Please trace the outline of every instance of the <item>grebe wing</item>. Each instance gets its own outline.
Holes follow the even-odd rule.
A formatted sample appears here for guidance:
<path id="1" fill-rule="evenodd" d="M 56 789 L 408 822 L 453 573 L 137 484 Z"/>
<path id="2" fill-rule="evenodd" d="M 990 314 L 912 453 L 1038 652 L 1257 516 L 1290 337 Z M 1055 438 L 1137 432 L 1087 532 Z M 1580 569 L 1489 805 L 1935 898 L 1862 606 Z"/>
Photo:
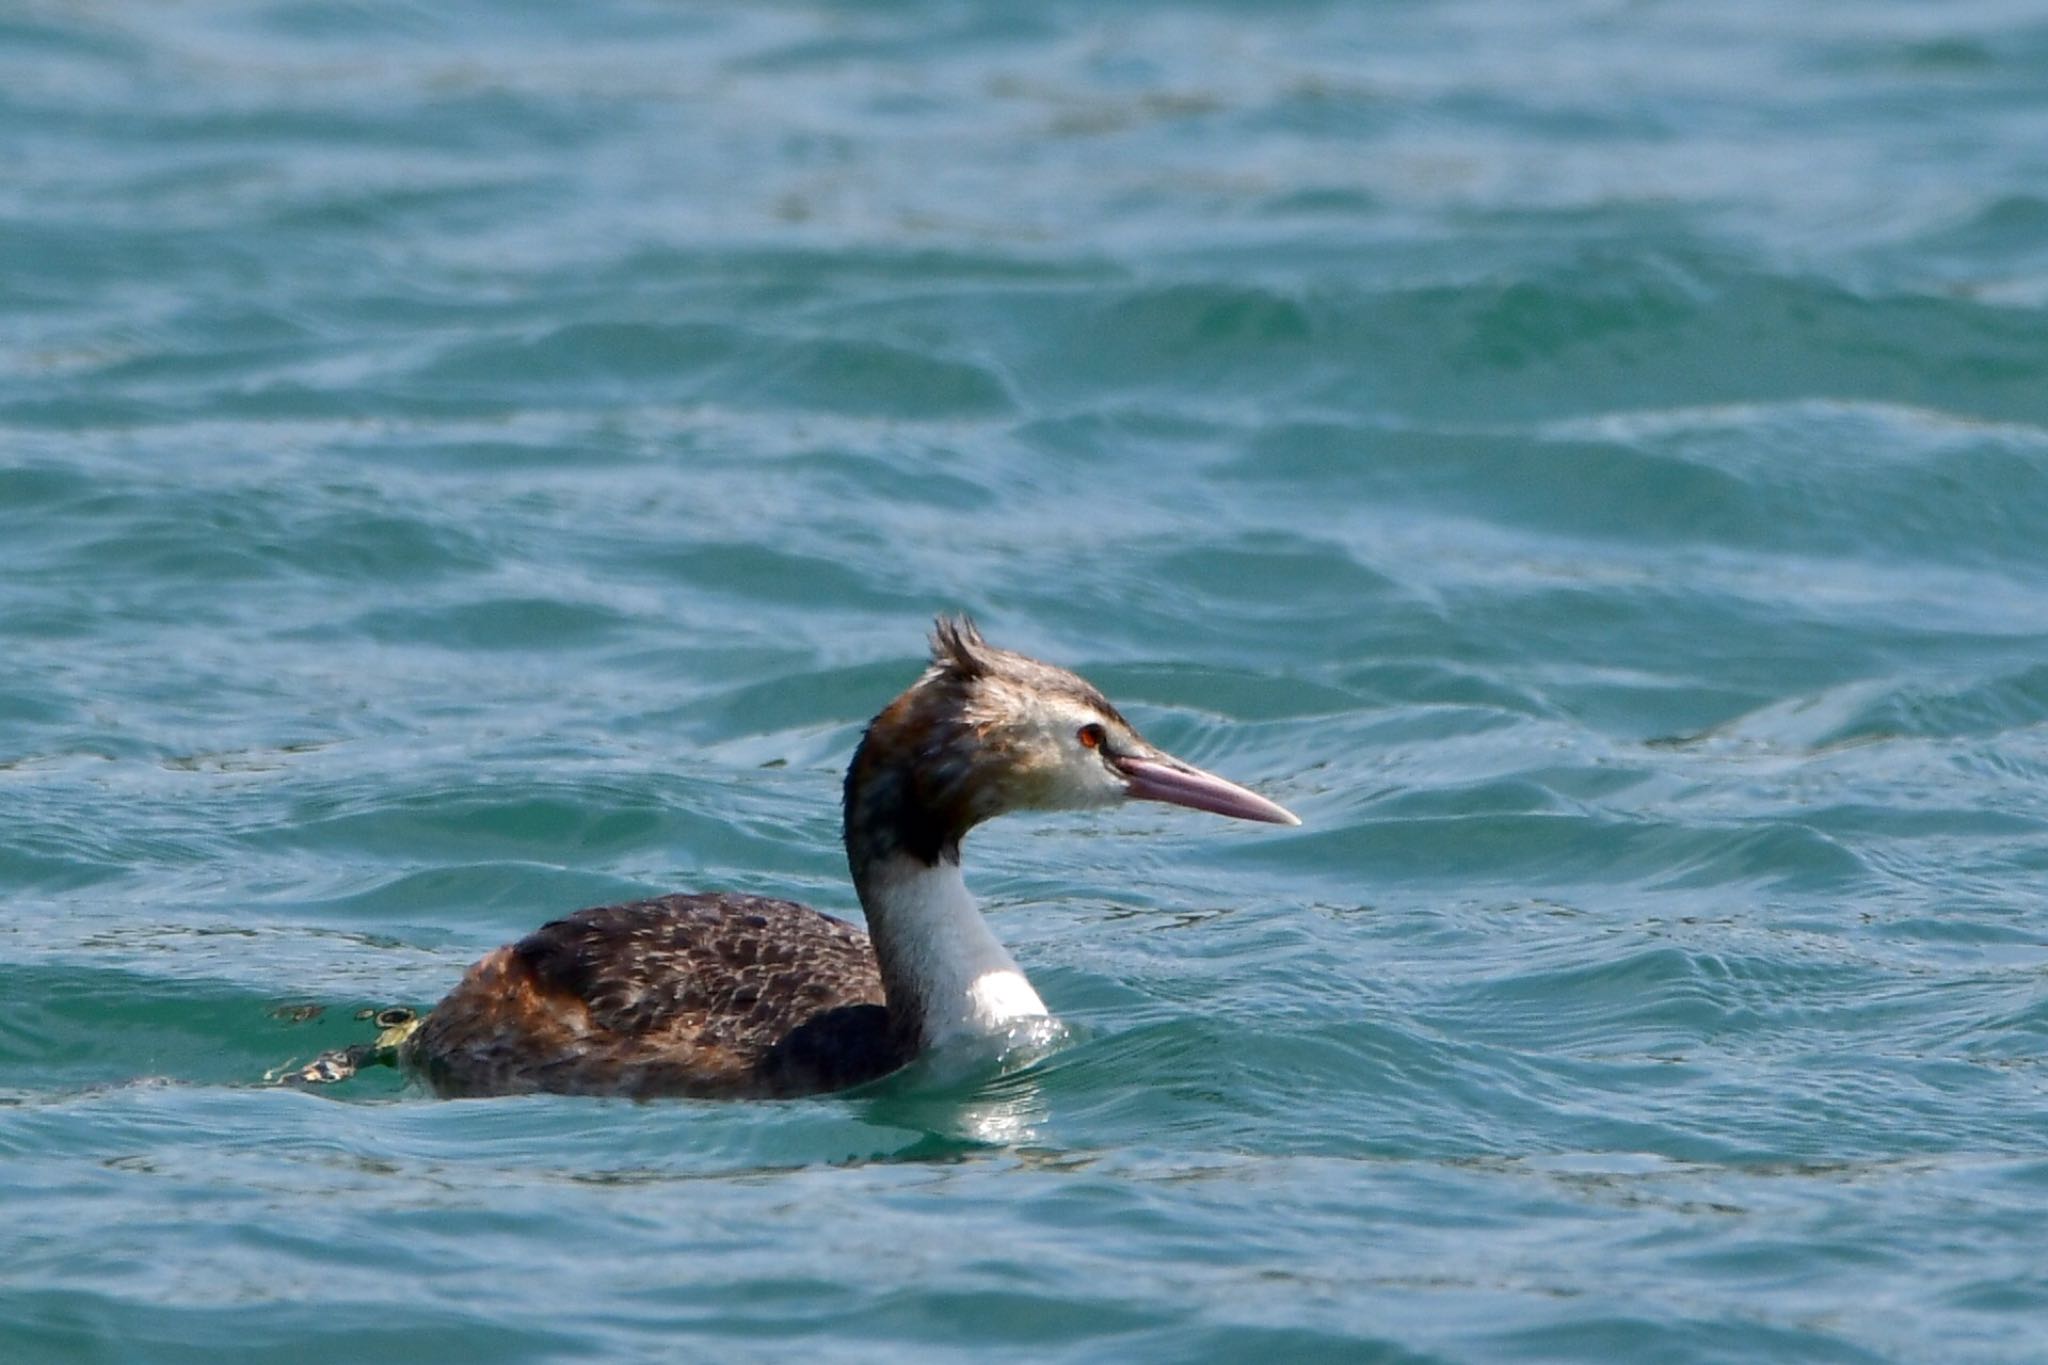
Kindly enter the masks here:
<path id="1" fill-rule="evenodd" d="M 852 925 L 791 902 L 734 894 L 675 895 L 583 910 L 551 922 L 479 961 L 407 1042 L 407 1058 L 444 1094 L 498 1094 L 537 1090 L 635 1095 L 789 1094 L 840 1087 L 883 1074 L 904 1060 L 889 1033 L 878 968 L 868 938 Z"/>
<path id="2" fill-rule="evenodd" d="M 615 1034 L 632 1038 L 686 1031 L 731 1045 L 763 1038 L 771 1044 L 822 1009 L 883 1000 L 878 969 L 868 937 L 854 926 L 794 902 L 728 893 L 681 895 L 587 909 L 544 925 L 512 946 L 541 986 L 580 999 L 594 1023 Z"/>

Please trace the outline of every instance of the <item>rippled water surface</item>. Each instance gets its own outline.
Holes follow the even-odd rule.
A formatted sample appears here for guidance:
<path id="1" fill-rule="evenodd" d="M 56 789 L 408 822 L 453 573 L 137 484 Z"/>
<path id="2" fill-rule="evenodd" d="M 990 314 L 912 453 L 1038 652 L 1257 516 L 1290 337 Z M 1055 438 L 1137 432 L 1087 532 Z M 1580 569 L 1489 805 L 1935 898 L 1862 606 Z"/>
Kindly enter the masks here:
<path id="1" fill-rule="evenodd" d="M 18 0 L 0 12 L 0 1349 L 6 1361 L 791 1360 L 2041 1360 L 2048 1344 L 2048 22 L 2034 3 L 751 4 Z M 996 640 L 1082 668 L 1161 744 L 1268 791 L 1306 817 L 1291 831 L 1151 808 L 997 824 L 967 850 L 989 916 L 1075 1034 L 1057 1054 L 996 1081 L 913 1075 L 860 1097 L 761 1105 L 425 1099 L 387 1072 L 317 1092 L 264 1085 L 272 1069 L 366 1035 L 358 1009 L 433 1001 L 477 954 L 575 906 L 686 887 L 740 887 L 857 914 L 837 844 L 836 781 L 862 722 L 909 679 L 935 609 L 972 609 Z"/>

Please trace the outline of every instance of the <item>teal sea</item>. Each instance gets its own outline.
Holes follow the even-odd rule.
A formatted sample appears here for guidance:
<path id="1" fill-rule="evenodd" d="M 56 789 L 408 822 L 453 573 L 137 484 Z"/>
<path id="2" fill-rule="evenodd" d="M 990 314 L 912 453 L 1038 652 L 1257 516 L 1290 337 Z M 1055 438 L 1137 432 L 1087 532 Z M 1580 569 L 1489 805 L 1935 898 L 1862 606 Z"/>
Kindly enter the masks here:
<path id="1" fill-rule="evenodd" d="M 1144 3 L 263 0 L 13 0 L 0 7 L 0 1361 L 23 1362 L 1015 1361 L 2036 1361 L 2048 1359 L 2048 18 L 2037 1 Z M 865 720 L 915 675 L 935 611 L 971 610 L 993 640 L 1081 669 L 1159 744 L 1285 801 L 1306 823 L 1283 830 L 1152 807 L 998 822 L 968 843 L 968 879 L 1072 1037 L 1002 1076 L 909 1075 L 855 1096 L 769 1104 L 428 1098 L 387 1070 L 315 1090 L 266 1078 L 371 1031 L 360 1010 L 434 1001 L 476 956 L 565 910 L 670 890 L 740 888 L 858 917 L 838 843 L 838 777 Z"/>

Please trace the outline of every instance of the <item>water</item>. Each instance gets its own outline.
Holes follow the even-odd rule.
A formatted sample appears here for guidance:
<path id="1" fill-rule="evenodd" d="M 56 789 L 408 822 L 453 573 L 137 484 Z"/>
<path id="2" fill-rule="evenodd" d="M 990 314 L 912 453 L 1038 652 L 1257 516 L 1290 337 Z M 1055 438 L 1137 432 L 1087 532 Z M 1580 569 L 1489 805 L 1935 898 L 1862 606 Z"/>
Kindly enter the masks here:
<path id="1" fill-rule="evenodd" d="M 2048 1344 L 2048 41 L 2038 5 L 1972 4 L 796 5 L 193 2 L 118 6 L 15 0 L 0 24 L 0 1330 L 4 1360 L 1156 1360 L 2040 1360 Z M 835 782 L 862 721 L 914 673 L 930 613 L 962 606 L 1002 642 L 1083 668 L 1160 743 L 1285 800 L 1307 824 L 1275 831 L 1153 808 L 991 826 L 968 849 L 990 917 L 1075 1034 L 1059 1052 L 1001 1080 L 916 1076 L 865 1097 L 770 1105 L 425 1100 L 386 1073 L 316 1094 L 263 1086 L 270 1069 L 367 1034 L 356 1010 L 434 1000 L 472 957 L 566 908 L 660 890 L 732 886 L 854 912 L 836 843 Z"/>

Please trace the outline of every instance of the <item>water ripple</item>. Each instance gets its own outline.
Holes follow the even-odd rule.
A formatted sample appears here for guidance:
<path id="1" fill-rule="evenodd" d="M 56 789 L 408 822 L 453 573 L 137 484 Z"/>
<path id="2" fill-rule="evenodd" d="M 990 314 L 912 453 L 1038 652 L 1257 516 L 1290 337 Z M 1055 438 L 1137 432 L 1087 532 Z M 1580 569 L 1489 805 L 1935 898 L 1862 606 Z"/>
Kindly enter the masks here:
<path id="1" fill-rule="evenodd" d="M 2038 1355 L 2048 949 L 2048 410 L 2038 17 L 2014 0 L 1955 7 L 1421 7 L 1075 6 L 418 6 L 203 0 L 169 9 L 30 3 L 0 17 L 0 642 L 0 931 L 11 982 L 0 1018 L 1 1355 L 495 1359 L 960 1355 L 1004 1359 L 2030 1359 Z M 922 629 L 938 608 L 971 608 L 999 641 L 1082 667 L 1157 741 L 1299 808 L 1302 830 L 1234 827 L 1158 807 L 997 823 L 969 841 L 969 877 L 1069 1032 L 1059 1048 L 1005 1074 L 913 1074 L 864 1094 L 781 1106 L 426 1100 L 389 1073 L 321 1093 L 266 1085 L 267 1073 L 361 1035 L 361 1009 L 432 1002 L 476 955 L 576 906 L 673 889 L 734 886 L 858 914 L 838 843 L 838 775 L 864 721 L 919 668 Z"/>

